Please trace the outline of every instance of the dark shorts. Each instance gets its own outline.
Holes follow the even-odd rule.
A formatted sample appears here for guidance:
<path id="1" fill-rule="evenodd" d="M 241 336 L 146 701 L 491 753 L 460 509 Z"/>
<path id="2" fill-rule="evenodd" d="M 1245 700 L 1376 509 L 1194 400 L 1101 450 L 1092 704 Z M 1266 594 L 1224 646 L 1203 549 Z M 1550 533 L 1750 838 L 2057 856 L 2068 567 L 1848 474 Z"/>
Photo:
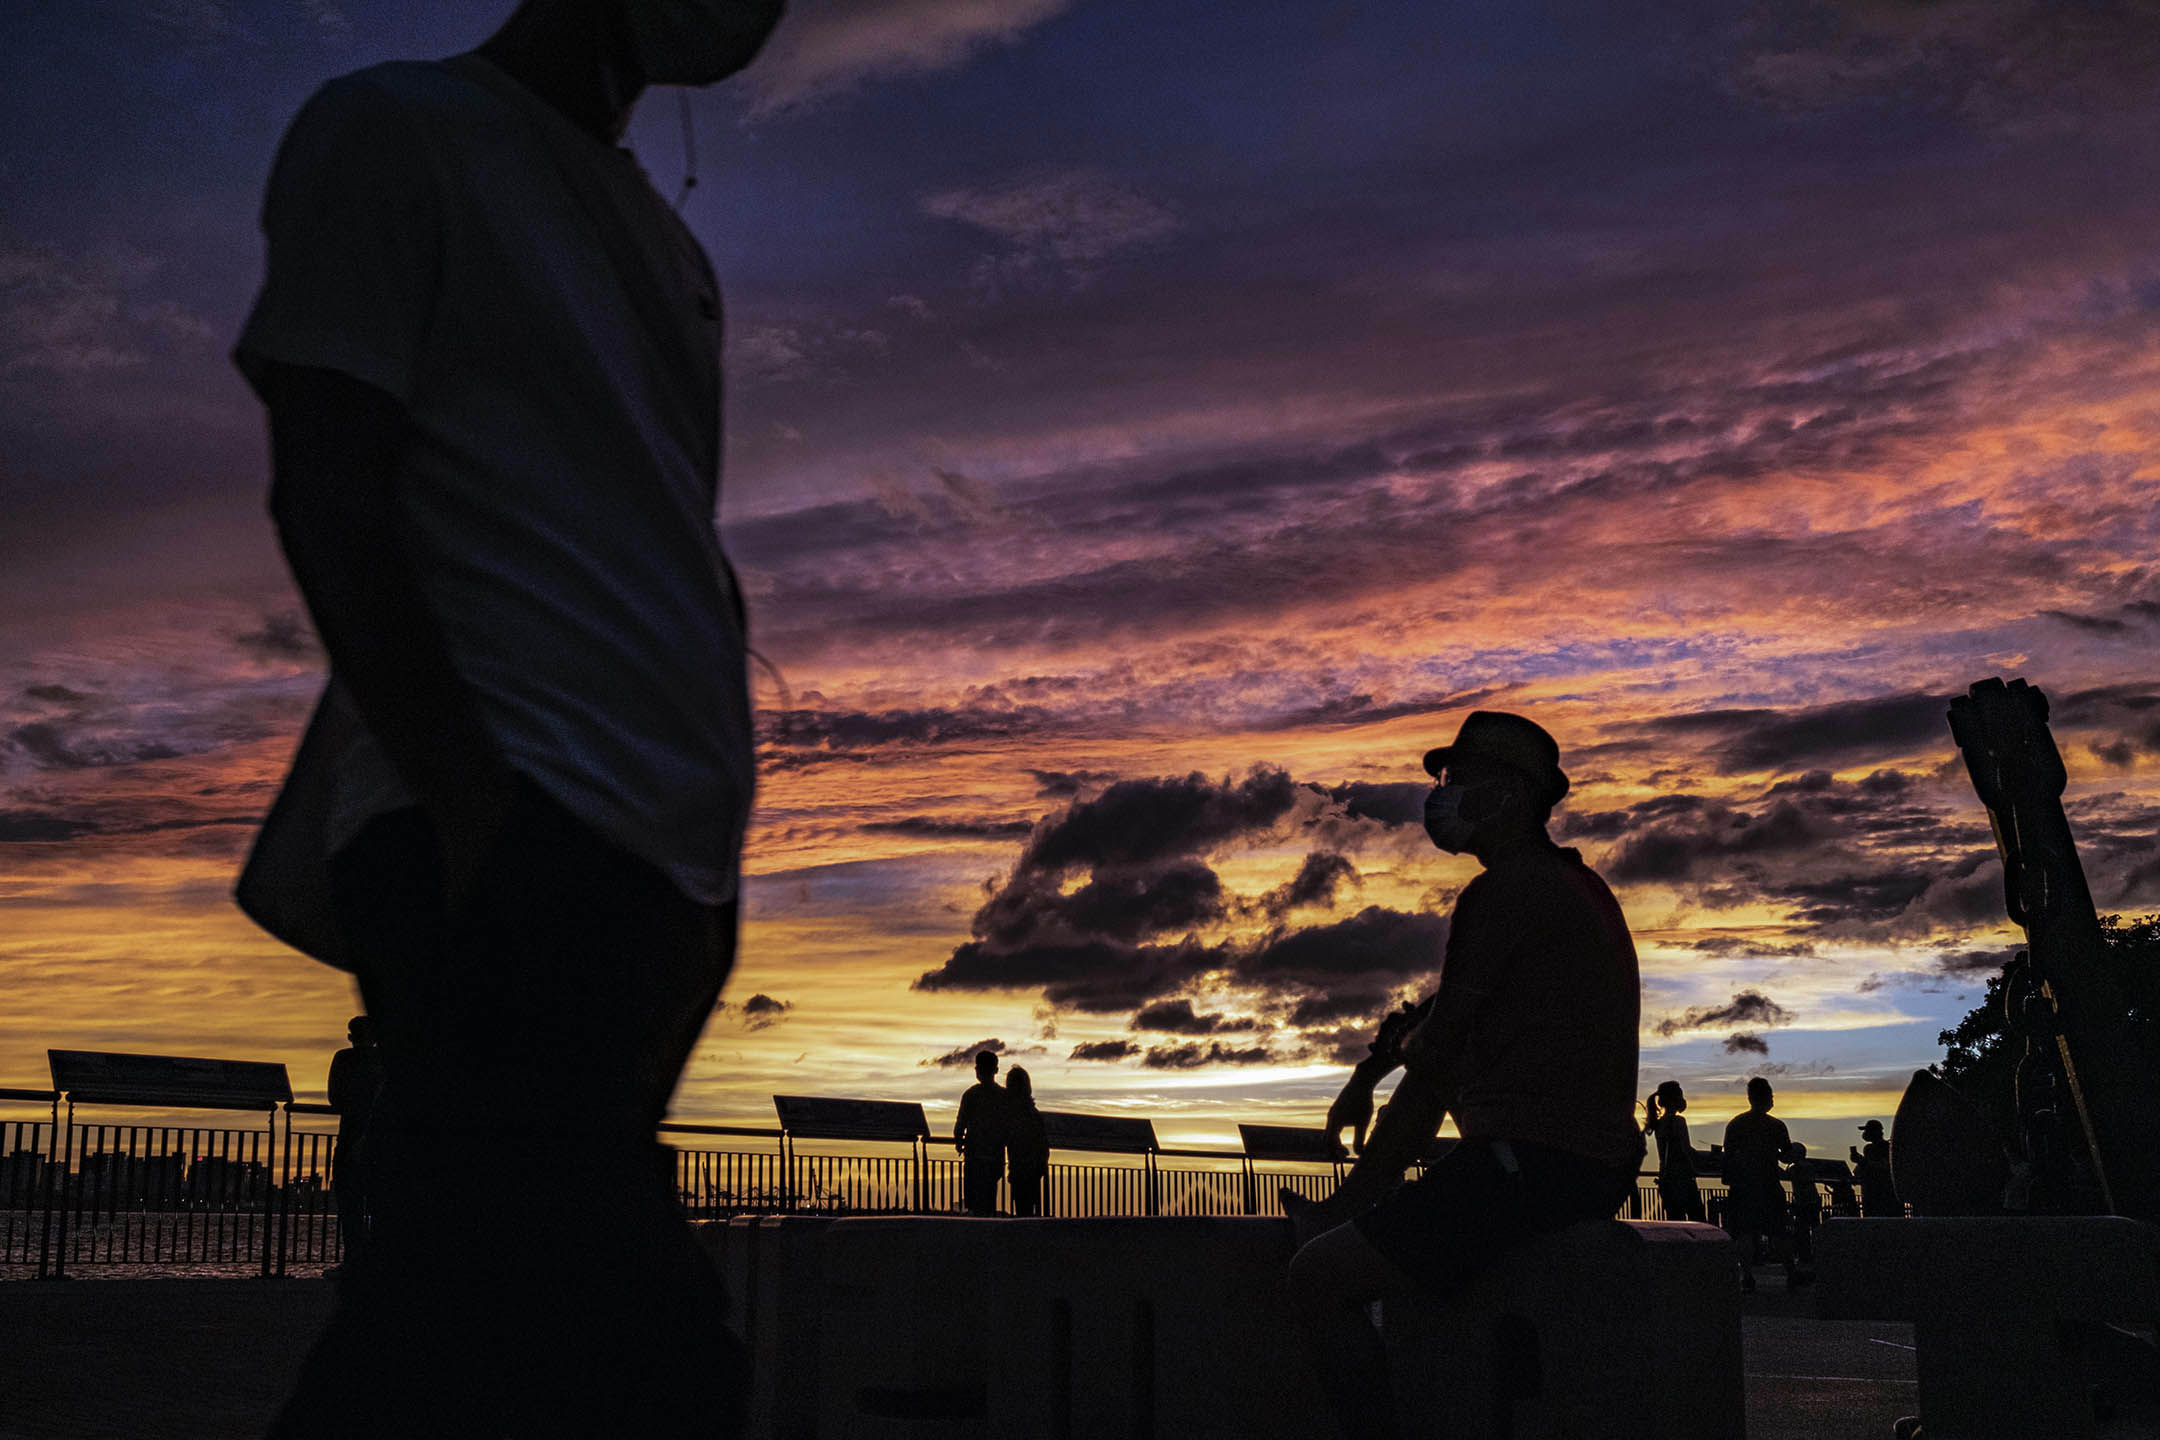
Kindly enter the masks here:
<path id="1" fill-rule="evenodd" d="M 1722 1213 L 1723 1227 L 1736 1238 L 1751 1234 L 1776 1236 L 1785 1232 L 1790 1212 L 1782 1187 L 1741 1184 L 1730 1189 Z"/>
<path id="2" fill-rule="evenodd" d="M 1511 1142 L 1516 1167 L 1511 1172 L 1486 1140 L 1465 1140 L 1432 1165 L 1423 1176 L 1406 1182 L 1353 1222 L 1366 1240 L 1426 1289 L 1444 1295 L 1462 1287 L 1511 1248 L 1530 1239 L 1587 1220 L 1611 1218 L 1634 1192 L 1636 1165 L 1615 1166 L 1573 1154 L 1521 1142 Z"/>

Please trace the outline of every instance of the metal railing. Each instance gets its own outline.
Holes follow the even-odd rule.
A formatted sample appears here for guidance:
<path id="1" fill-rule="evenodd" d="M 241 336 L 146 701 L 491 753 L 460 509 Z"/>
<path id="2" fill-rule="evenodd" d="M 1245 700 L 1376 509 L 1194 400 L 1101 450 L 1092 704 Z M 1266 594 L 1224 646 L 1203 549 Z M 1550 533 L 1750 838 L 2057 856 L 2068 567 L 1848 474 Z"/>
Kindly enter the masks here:
<path id="1" fill-rule="evenodd" d="M 0 1089 L 0 1104 L 49 1106 L 49 1119 L 0 1119 L 0 1271 L 56 1278 L 87 1267 L 208 1266 L 273 1276 L 336 1264 L 343 1255 L 336 1198 L 334 1113 L 328 1106 L 294 1102 L 265 1113 L 259 1123 L 221 1126 L 121 1124 L 79 1119 L 49 1091 Z M 758 1213 L 943 1214 L 961 1211 L 962 1178 L 959 1158 L 918 1141 L 904 1153 L 806 1153 L 780 1129 L 672 1123 L 660 1127 L 673 1149 L 676 1192 L 694 1221 Z M 1143 1155 L 1056 1159 L 1042 1192 L 1044 1213 L 1055 1216 L 1171 1216 L 1280 1215 L 1279 1187 L 1319 1200 L 1339 1183 L 1342 1165 L 1287 1162 L 1263 1166 L 1234 1152 L 1164 1147 Z M 1665 1219 L 1655 1185 L 1645 1176 L 1626 1212 L 1627 1218 Z M 1700 1188 L 1714 1216 L 1725 1187 L 1707 1177 Z"/>

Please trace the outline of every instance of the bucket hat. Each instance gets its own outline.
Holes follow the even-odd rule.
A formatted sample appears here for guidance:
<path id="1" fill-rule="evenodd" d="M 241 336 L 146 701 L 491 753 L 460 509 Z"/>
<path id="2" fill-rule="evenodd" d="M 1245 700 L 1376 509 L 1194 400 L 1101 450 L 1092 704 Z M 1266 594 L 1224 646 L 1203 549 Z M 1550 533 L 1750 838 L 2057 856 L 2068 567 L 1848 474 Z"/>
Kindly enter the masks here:
<path id="1" fill-rule="evenodd" d="M 1422 759 L 1425 770 L 1437 778 L 1451 762 L 1467 758 L 1502 764 L 1521 772 L 1539 786 L 1544 803 L 1555 804 L 1568 792 L 1569 780 L 1558 764 L 1558 744 L 1548 732 L 1527 718 L 1507 712 L 1474 711 L 1464 719 L 1453 744 L 1429 750 Z"/>

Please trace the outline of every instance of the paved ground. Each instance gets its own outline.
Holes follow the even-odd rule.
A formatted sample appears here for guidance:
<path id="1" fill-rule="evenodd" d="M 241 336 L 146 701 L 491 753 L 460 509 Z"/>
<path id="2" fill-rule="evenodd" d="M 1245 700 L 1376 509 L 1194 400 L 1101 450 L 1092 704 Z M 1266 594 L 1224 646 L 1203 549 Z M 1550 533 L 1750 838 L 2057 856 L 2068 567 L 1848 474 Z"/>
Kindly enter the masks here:
<path id="1" fill-rule="evenodd" d="M 328 1312 L 331 1286 L 322 1280 L 87 1279 L 0 1284 L 0 1440 L 237 1440 L 260 1435 L 309 1340 Z M 1808 1315 L 1807 1292 L 1785 1295 L 1774 1276 L 1765 1276 L 1763 1292 L 1747 1302 L 1746 1357 L 1750 1440 L 1889 1440 L 1893 1421 L 1914 1408 L 1914 1365 L 1907 1326 L 1819 1322 Z"/>

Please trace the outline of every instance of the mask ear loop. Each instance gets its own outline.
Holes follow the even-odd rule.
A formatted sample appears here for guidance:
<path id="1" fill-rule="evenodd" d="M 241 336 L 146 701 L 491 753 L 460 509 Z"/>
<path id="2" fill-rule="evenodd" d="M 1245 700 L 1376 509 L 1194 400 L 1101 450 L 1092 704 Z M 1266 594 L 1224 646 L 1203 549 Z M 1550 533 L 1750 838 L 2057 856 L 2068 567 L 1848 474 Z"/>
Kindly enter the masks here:
<path id="1" fill-rule="evenodd" d="M 698 183 L 695 136 L 687 88 L 677 87 L 678 104 L 684 167 L 682 182 L 672 208 L 680 213 L 690 193 Z"/>

